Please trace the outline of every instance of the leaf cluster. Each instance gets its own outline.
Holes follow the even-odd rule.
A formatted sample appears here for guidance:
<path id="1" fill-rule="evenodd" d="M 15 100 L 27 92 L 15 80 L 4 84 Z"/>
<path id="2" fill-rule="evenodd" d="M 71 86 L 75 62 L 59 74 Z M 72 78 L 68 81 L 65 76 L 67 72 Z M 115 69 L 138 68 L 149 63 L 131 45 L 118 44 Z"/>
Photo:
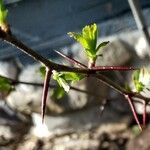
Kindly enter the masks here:
<path id="1" fill-rule="evenodd" d="M 143 92 L 145 89 L 146 88 L 150 86 L 150 70 L 149 70 L 146 68 L 142 68 L 139 70 L 134 71 L 133 76 L 132 76 L 135 89 L 137 93 Z"/>
<path id="2" fill-rule="evenodd" d="M 89 60 L 92 62 L 96 61 L 98 54 L 96 53 L 110 42 L 108 41 L 101 43 L 97 46 L 97 40 L 98 32 L 97 25 L 95 24 L 92 25 L 88 25 L 86 26 L 82 29 L 82 33 L 69 32 L 68 34 L 71 38 L 72 37 L 83 46 L 85 52 Z"/>

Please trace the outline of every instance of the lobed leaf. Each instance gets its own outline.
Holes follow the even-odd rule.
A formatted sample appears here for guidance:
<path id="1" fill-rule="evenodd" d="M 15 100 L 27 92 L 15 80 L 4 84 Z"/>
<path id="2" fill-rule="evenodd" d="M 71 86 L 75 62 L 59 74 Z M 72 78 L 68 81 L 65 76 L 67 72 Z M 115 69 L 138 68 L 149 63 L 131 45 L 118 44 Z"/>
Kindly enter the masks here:
<path id="1" fill-rule="evenodd" d="M 0 0 L 0 23 L 1 25 L 6 23 L 6 19 L 8 14 L 8 10 L 5 8 L 3 0 Z"/>
<path id="2" fill-rule="evenodd" d="M 54 97 L 56 99 L 61 99 L 65 94 L 64 88 L 59 86 L 57 88 L 53 89 L 52 97 Z"/>
<path id="3" fill-rule="evenodd" d="M 69 92 L 70 88 L 69 84 L 67 82 L 65 79 L 64 80 L 62 76 L 61 78 L 62 74 L 63 73 L 59 73 L 55 71 L 53 71 L 53 79 L 57 81 L 60 87 L 63 87 L 66 92 Z"/>
<path id="4" fill-rule="evenodd" d="M 42 77 L 44 78 L 46 73 L 46 67 L 45 66 L 41 66 L 39 69 L 39 71 Z"/>
<path id="5" fill-rule="evenodd" d="M 85 77 L 85 76 L 77 73 L 71 72 L 63 72 L 61 76 L 67 81 L 69 81 L 74 82 L 79 81 Z"/>
<path id="6" fill-rule="evenodd" d="M 73 83 L 80 80 L 84 78 L 86 76 L 77 73 L 69 72 L 61 72 L 59 73 L 55 71 L 53 71 L 53 79 L 57 81 L 60 87 L 63 87 L 66 92 L 69 92 L 70 88 L 69 84 L 72 83 Z"/>
<path id="7" fill-rule="evenodd" d="M 143 83 L 145 85 L 149 85 L 150 83 L 150 70 L 146 68 L 141 68 L 140 71 L 139 77 L 139 81 Z"/>
<path id="8" fill-rule="evenodd" d="M 72 37 L 76 40 L 82 45 L 85 50 L 85 52 L 87 56 L 90 60 L 95 60 L 96 58 L 96 53 L 97 37 L 97 25 L 95 24 L 91 25 L 89 25 L 84 27 L 82 31 L 82 34 L 76 33 L 74 32 L 70 32 L 68 33 L 70 37 Z"/>
<path id="9" fill-rule="evenodd" d="M 109 42 L 110 41 L 106 41 L 101 43 L 100 43 L 97 48 L 96 51 L 97 52 L 101 49 L 105 47 Z"/>
<path id="10" fill-rule="evenodd" d="M 7 92 L 13 89 L 13 87 L 10 81 L 11 80 L 5 79 L 7 78 L 0 77 L 0 91 L 5 92 Z"/>
<path id="11" fill-rule="evenodd" d="M 145 68 L 142 68 L 139 70 L 134 71 L 133 76 L 133 82 L 137 93 L 138 92 L 139 93 L 148 88 L 146 87 L 149 86 L 150 86 L 150 71 L 149 70 Z"/>

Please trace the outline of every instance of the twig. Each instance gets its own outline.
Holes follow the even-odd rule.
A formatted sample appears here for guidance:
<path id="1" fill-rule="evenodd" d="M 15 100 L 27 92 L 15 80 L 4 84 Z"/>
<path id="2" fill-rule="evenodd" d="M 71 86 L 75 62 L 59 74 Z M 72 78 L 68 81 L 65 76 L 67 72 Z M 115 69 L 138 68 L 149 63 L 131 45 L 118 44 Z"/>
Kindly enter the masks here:
<path id="1" fill-rule="evenodd" d="M 146 105 L 147 107 L 146 101 L 143 101 L 143 127 L 147 126 L 146 125 L 147 114 L 146 109 Z"/>
<path id="2" fill-rule="evenodd" d="M 124 94 L 124 97 L 127 99 L 131 109 L 134 117 L 138 126 L 139 126 L 139 128 L 142 132 L 142 127 L 139 121 L 136 110 L 132 101 L 131 97 L 128 95 Z"/>
<path id="3" fill-rule="evenodd" d="M 13 79 L 0 75 L 0 78 L 4 78 L 10 81 L 12 85 L 16 86 L 14 85 L 19 84 L 23 84 L 31 86 L 36 86 L 43 87 L 44 84 L 42 83 L 29 82 L 21 81 Z M 72 86 L 70 86 L 70 90 L 73 90 L 78 92 L 85 93 L 92 96 L 102 98 L 100 99 L 105 99 L 102 97 L 99 96 L 101 95 L 98 95 L 89 91 L 85 90 Z M 59 86 L 55 85 L 49 84 L 49 88 L 56 88 Z"/>

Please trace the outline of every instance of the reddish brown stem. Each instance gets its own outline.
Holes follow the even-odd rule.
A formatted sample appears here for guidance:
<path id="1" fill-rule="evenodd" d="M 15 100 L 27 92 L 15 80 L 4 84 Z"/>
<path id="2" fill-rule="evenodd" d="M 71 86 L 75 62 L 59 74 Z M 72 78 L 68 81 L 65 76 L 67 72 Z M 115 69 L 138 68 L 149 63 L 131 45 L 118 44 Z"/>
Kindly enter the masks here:
<path id="1" fill-rule="evenodd" d="M 147 107 L 146 101 L 143 101 L 143 127 L 147 126 L 146 125 L 147 114 L 146 109 L 146 105 Z"/>
<path id="2" fill-rule="evenodd" d="M 137 70 L 138 68 L 131 67 L 121 66 L 94 66 L 96 67 L 92 67 L 92 69 L 99 69 L 97 70 L 101 69 L 105 71 L 112 71 L 110 70 L 116 71 L 114 70 L 119 71 L 124 71 L 133 70 Z"/>
<path id="3" fill-rule="evenodd" d="M 50 79 L 52 74 L 52 70 L 51 70 L 48 68 L 46 68 L 46 73 L 45 77 L 43 90 L 42 99 L 42 106 L 41 110 L 42 120 L 42 124 L 44 122 L 44 118 L 46 106 L 46 103 L 48 92 Z"/>
<path id="4" fill-rule="evenodd" d="M 140 130 L 142 131 L 142 127 L 139 121 L 136 110 L 132 101 L 131 96 L 130 96 L 126 94 L 124 95 L 126 99 L 127 99 L 129 104 L 134 117 L 137 124 Z"/>
<path id="5" fill-rule="evenodd" d="M 88 64 L 88 68 L 91 69 L 95 67 L 95 61 L 91 61 L 93 62 L 89 61 Z"/>

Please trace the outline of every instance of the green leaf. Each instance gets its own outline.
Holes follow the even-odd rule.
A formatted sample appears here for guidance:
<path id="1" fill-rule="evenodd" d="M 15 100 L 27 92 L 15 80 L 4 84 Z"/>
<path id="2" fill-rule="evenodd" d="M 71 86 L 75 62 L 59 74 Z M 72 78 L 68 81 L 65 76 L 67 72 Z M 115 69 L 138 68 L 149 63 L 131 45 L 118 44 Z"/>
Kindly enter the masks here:
<path id="1" fill-rule="evenodd" d="M 107 41 L 100 43 L 98 47 L 96 48 L 96 52 L 97 52 L 101 49 L 105 47 L 109 42 L 110 41 Z"/>
<path id="2" fill-rule="evenodd" d="M 69 92 L 70 88 L 69 84 L 72 83 L 76 82 L 84 78 L 86 76 L 77 73 L 69 72 L 59 72 L 59 73 L 55 71 L 53 71 L 53 79 L 57 81 L 60 86 L 63 87 L 66 92 Z"/>
<path id="3" fill-rule="evenodd" d="M 12 87 L 10 80 L 7 79 L 3 77 L 0 77 L 0 91 L 2 92 L 6 91 L 7 92 L 13 89 L 13 85 Z"/>
<path id="4" fill-rule="evenodd" d="M 46 71 L 46 67 L 45 66 L 41 66 L 39 69 L 40 72 L 42 77 L 45 77 Z"/>
<path id="5" fill-rule="evenodd" d="M 137 70 L 133 72 L 133 80 L 135 81 L 139 81 L 140 70 Z"/>
<path id="6" fill-rule="evenodd" d="M 138 92 L 139 93 L 145 90 L 146 88 L 147 90 L 150 85 L 150 70 L 149 70 L 145 68 L 142 68 L 139 70 L 134 71 L 133 76 L 133 82 L 137 93 Z"/>
<path id="7" fill-rule="evenodd" d="M 95 51 L 97 43 L 97 26 L 98 25 L 94 24 L 90 26 L 85 26 L 82 31 L 82 34 L 84 38 L 87 42 L 89 46 L 89 50 L 94 51 Z"/>
<path id="8" fill-rule="evenodd" d="M 136 92 L 138 92 L 138 93 L 143 91 L 145 86 L 144 85 L 142 82 L 135 81 L 135 84 Z"/>
<path id="9" fill-rule="evenodd" d="M 87 56 L 90 60 L 95 60 L 97 56 L 96 55 L 97 36 L 97 25 L 95 24 L 91 25 L 89 25 L 84 27 L 82 31 L 82 34 L 77 33 L 73 32 L 70 32 L 68 33 L 70 37 L 72 37 L 76 40 L 82 45 L 85 50 L 85 52 Z"/>
<path id="10" fill-rule="evenodd" d="M 139 81 L 143 83 L 145 85 L 150 85 L 150 70 L 146 68 L 141 68 L 140 71 L 139 77 Z"/>
<path id="11" fill-rule="evenodd" d="M 69 92 L 70 88 L 69 84 L 67 83 L 65 79 L 64 80 L 62 76 L 61 78 L 62 73 L 59 73 L 55 71 L 53 71 L 53 79 L 57 81 L 60 87 L 63 87 L 66 92 Z"/>
<path id="12" fill-rule="evenodd" d="M 6 23 L 6 19 L 8 14 L 8 10 L 5 8 L 3 0 L 0 0 L 0 25 L 5 24 Z"/>
<path id="13" fill-rule="evenodd" d="M 62 99 L 60 98 L 64 97 L 65 93 L 64 89 L 62 87 L 58 86 L 57 88 L 53 89 L 52 97 L 54 97 L 56 99 Z"/>
<path id="14" fill-rule="evenodd" d="M 85 77 L 85 76 L 77 73 L 71 72 L 62 72 L 61 78 L 62 77 L 65 79 L 63 80 L 74 82 L 79 81 Z"/>
<path id="15" fill-rule="evenodd" d="M 133 72 L 133 81 L 135 88 L 136 92 L 141 93 L 139 92 L 143 91 L 144 87 L 144 83 L 143 85 L 142 82 L 139 81 L 140 71 L 141 70 L 137 70 Z"/>

